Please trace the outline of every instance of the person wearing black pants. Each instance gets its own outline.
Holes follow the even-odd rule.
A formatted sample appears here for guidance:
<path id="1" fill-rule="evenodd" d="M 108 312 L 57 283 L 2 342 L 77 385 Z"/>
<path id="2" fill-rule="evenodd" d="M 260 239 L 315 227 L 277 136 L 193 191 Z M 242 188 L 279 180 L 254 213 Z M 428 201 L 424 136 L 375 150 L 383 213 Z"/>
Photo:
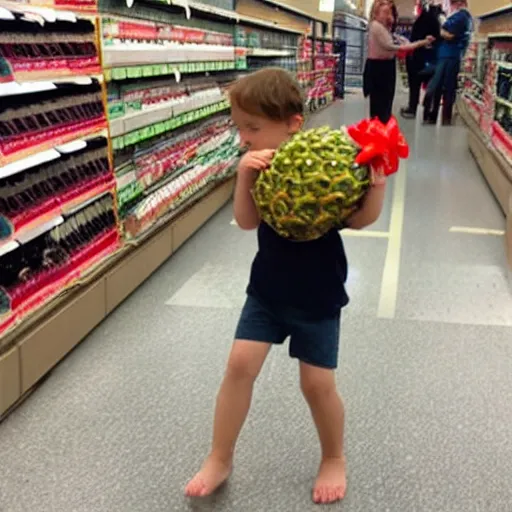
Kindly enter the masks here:
<path id="1" fill-rule="evenodd" d="M 396 86 L 396 58 L 383 60 L 375 59 L 367 59 L 364 74 L 364 92 L 365 96 L 369 96 L 370 104 L 370 117 L 380 119 L 384 124 L 388 122 L 391 117 Z"/>
<path id="2" fill-rule="evenodd" d="M 405 118 L 415 118 L 420 98 L 420 93 L 422 85 L 427 85 L 434 74 L 437 48 L 437 44 L 435 42 L 431 47 L 421 48 L 416 51 L 411 55 L 407 56 L 406 65 L 409 88 L 409 101 L 406 108 L 401 109 L 401 115 Z M 440 6 L 430 5 L 430 0 L 424 0 L 421 13 L 413 24 L 411 35 L 411 41 L 417 41 L 422 39 L 429 35 L 434 36 L 438 41 L 440 34 L 440 23 L 439 19 L 442 12 Z"/>
<path id="3" fill-rule="evenodd" d="M 378 118 L 382 123 L 387 123 L 392 115 L 393 103 L 396 85 L 396 54 L 398 50 L 412 51 L 429 45 L 434 38 L 429 36 L 422 40 L 413 43 L 395 44 L 392 37 L 391 30 L 396 22 L 395 16 L 396 10 L 394 3 L 388 0 L 375 0 L 371 12 L 368 39 L 368 57 L 365 64 L 363 80 L 363 88 L 364 96 L 370 98 L 370 114 L 372 118 Z"/>

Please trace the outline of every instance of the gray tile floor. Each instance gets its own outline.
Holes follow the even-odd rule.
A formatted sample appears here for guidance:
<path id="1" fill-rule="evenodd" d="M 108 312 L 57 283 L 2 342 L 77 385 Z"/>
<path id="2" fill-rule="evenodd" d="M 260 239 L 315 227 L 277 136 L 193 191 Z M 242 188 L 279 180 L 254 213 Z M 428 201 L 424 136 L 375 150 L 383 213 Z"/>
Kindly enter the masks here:
<path id="1" fill-rule="evenodd" d="M 391 185 L 384 214 L 372 230 L 386 234 L 394 224 L 394 237 L 345 237 L 351 270 L 348 284 L 352 300 L 344 316 L 339 384 L 347 405 L 347 453 L 349 464 L 349 491 L 343 503 L 326 508 L 347 512 L 512 512 L 512 302 L 507 283 L 502 237 L 451 233 L 452 226 L 503 230 L 505 220 L 467 150 L 464 128 L 423 127 L 409 120 L 402 125 L 412 146 L 412 156 L 403 171 L 406 185 L 403 203 Z M 315 433 L 297 385 L 297 368 L 282 349 L 273 351 L 256 389 L 254 406 L 241 439 L 232 482 L 216 498 L 202 503 L 185 501 L 181 489 L 198 466 L 209 445 L 213 403 L 231 341 L 255 246 L 255 233 L 244 233 L 233 226 L 230 207 L 226 207 L 86 340 L 53 373 L 43 386 L 0 426 L 0 512 L 162 512 L 166 511 L 303 512 L 318 509 L 310 503 L 310 489 L 317 467 L 319 453 Z M 342 106 L 333 106 L 312 120 L 315 124 L 353 122 L 365 114 L 363 100 L 353 97 Z M 391 268 L 399 277 L 393 318 L 381 318 L 381 282 Z M 404 207 L 403 226 L 396 219 L 396 210 Z M 395 300 L 384 286 L 385 301 Z"/>

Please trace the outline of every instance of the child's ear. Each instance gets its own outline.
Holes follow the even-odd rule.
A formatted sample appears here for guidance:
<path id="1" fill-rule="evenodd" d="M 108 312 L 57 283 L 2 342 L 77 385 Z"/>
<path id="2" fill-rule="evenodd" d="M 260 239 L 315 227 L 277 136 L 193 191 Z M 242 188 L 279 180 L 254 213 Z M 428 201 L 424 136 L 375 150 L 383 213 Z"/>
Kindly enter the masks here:
<path id="1" fill-rule="evenodd" d="M 291 134 L 296 133 L 302 129 L 304 122 L 304 118 L 301 114 L 296 114 L 291 117 L 288 122 L 289 127 L 289 131 Z"/>

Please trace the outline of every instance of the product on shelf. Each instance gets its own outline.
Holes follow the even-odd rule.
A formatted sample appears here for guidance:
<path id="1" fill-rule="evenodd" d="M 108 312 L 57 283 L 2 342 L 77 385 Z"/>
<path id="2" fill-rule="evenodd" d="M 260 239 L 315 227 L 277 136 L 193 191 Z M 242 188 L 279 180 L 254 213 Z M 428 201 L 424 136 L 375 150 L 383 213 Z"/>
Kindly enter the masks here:
<path id="1" fill-rule="evenodd" d="M 95 20 L 64 10 L 40 9 L 28 4 L 10 2 L 5 4 L 0 22 L 0 330 L 0 336 L 83 277 L 87 271 L 106 258 L 119 247 L 120 237 L 114 200 L 115 184 L 110 155 Z M 79 6 L 87 10 L 92 3 L 85 1 Z"/>
<path id="2" fill-rule="evenodd" d="M 88 19 L 78 18 L 71 12 L 56 11 L 46 17 L 38 11 L 20 3 L 8 5 L 13 17 L 4 16 L 0 18 L 0 82 L 31 80 L 50 80 L 55 77 L 76 76 L 87 74 L 97 74 L 101 72 L 98 49 L 96 45 L 95 24 Z"/>
<path id="3" fill-rule="evenodd" d="M 333 44 L 326 42 L 316 42 L 315 54 L 313 56 L 313 42 L 307 38 L 303 38 L 299 46 L 297 66 L 297 79 L 303 90 L 305 95 L 306 105 L 306 111 L 312 112 L 331 103 L 334 99 L 336 84 L 336 74 L 338 67 L 339 55 L 333 54 Z"/>
<path id="4" fill-rule="evenodd" d="M 37 308 L 51 300 L 66 287 L 73 285 L 98 263 L 118 249 L 120 240 L 116 222 L 113 195 L 106 194 L 66 218 L 61 218 L 59 223 L 41 234 L 20 244 L 12 250 L 2 255 L 0 261 L 2 268 L 0 275 L 0 333 L 16 324 Z"/>
<path id="5" fill-rule="evenodd" d="M 230 63 L 233 70 L 235 59 L 235 52 L 232 35 L 198 29 L 144 21 L 122 21 L 105 17 L 102 21 L 104 49 L 104 66 L 108 68 L 135 66 L 187 64 L 186 71 L 203 71 L 227 68 L 222 63 Z M 140 76 L 144 76 L 144 71 L 142 67 Z M 205 63 L 214 63 L 213 67 Z M 162 68 L 162 74 L 166 74 Z"/>
<path id="6" fill-rule="evenodd" d="M 259 175 L 254 188 L 254 196 L 262 219 L 282 236 L 297 241 L 316 240 L 335 227 L 341 227 L 345 219 L 356 210 L 360 201 L 370 186 L 370 163 L 389 175 L 398 170 L 398 159 L 408 157 L 407 143 L 400 133 L 396 119 L 392 118 L 386 127 L 378 121 L 364 121 L 345 130 L 332 130 L 326 127 L 299 132 L 278 149 L 269 169 Z"/>
<path id="7" fill-rule="evenodd" d="M 69 152 L 64 146 L 59 152 L 56 148 L 48 152 L 50 160 L 19 172 L 14 166 L 0 168 L 0 241 L 18 236 L 45 222 L 49 218 L 59 215 L 112 188 L 114 184 L 113 176 L 108 157 L 107 139 L 102 136 L 85 141 L 80 141 L 77 151 Z"/>
<path id="8" fill-rule="evenodd" d="M 101 86 L 97 80 L 93 79 L 86 83 L 60 83 L 54 84 L 46 90 L 24 94 L 14 94 L 0 106 L 0 167 L 14 161 L 34 154 L 42 150 L 64 143 L 82 136 L 87 136 L 107 127 L 103 108 Z"/>
<path id="9" fill-rule="evenodd" d="M 118 179 L 118 207 L 123 218 L 133 205 L 142 198 L 143 194 L 150 188 L 159 186 L 166 180 L 175 176 L 198 161 L 202 157 L 218 147 L 234 146 L 235 142 L 229 118 L 208 121 L 197 128 L 170 139 L 166 137 L 162 140 L 155 142 L 146 148 L 142 148 L 134 152 L 132 157 L 128 160 L 124 160 L 120 167 L 116 172 Z"/>
<path id="10" fill-rule="evenodd" d="M 235 140 L 231 140 L 197 159 L 195 163 L 187 167 L 165 184 L 138 203 L 126 216 L 124 223 L 125 232 L 128 238 L 137 238 L 164 218 L 170 213 L 174 212 L 182 206 L 190 203 L 197 195 L 201 195 L 213 184 L 232 176 L 238 159 L 238 148 Z"/>

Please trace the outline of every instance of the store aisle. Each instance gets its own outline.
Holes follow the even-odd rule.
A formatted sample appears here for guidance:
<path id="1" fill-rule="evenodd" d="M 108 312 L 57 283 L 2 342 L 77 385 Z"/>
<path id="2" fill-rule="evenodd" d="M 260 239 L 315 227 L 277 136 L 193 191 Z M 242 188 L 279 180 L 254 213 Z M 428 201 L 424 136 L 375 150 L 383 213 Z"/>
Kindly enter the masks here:
<path id="1" fill-rule="evenodd" d="M 347 233 L 345 238 L 350 264 L 349 289 L 352 301 L 343 318 L 339 384 L 346 400 L 349 485 L 345 501 L 330 508 L 348 512 L 504 512 L 512 510 L 512 408 L 512 302 L 508 286 L 502 236 L 473 234 L 469 228 L 504 230 L 504 218 L 467 150 L 464 128 L 423 127 L 410 121 L 401 124 L 413 148 L 410 160 L 392 180 L 383 217 L 364 236 Z M 253 409 L 241 438 L 234 474 L 228 486 L 213 499 L 202 503 L 186 501 L 181 494 L 188 477 L 196 471 L 209 445 L 213 404 L 244 295 L 249 266 L 255 250 L 255 234 L 243 232 L 232 224 L 231 207 L 226 207 L 64 361 L 24 405 L 0 425 L 0 512 L 158 512 L 193 510 L 243 512 L 303 512 L 319 509 L 310 502 L 310 490 L 317 468 L 319 454 L 315 431 L 298 387 L 298 371 L 285 350 L 274 349 L 257 385 Z M 351 96 L 344 105 L 335 105 L 313 118 L 314 124 L 352 122 L 364 116 L 364 103 Z"/>

